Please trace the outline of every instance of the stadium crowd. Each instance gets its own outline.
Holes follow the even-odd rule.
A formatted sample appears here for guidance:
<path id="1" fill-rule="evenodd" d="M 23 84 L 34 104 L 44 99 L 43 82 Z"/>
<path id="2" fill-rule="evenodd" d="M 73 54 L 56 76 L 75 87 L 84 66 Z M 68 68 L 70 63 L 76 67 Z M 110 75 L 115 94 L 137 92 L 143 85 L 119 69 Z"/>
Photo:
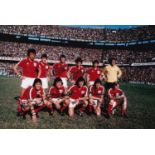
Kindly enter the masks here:
<path id="1" fill-rule="evenodd" d="M 72 61 L 76 58 L 76 57 L 81 56 L 85 62 L 91 62 L 91 61 L 96 59 L 102 62 L 102 61 L 107 62 L 108 58 L 111 57 L 115 57 L 117 60 L 119 65 L 120 64 L 125 64 L 150 62 L 153 60 L 151 59 L 155 57 L 155 52 L 151 50 L 142 51 L 140 50 L 127 50 L 123 49 L 105 50 L 100 49 L 80 48 L 67 47 L 59 46 L 50 46 L 46 45 L 30 44 L 23 43 L 5 42 L 0 42 L 0 56 L 13 57 L 18 57 L 22 58 L 26 56 L 26 51 L 27 49 L 32 47 L 36 49 L 37 53 L 37 58 L 40 58 L 43 53 L 47 53 L 48 57 L 48 59 L 53 60 L 58 60 L 60 55 L 63 54 L 65 54 L 67 58 L 67 60 Z"/>
<path id="2" fill-rule="evenodd" d="M 122 80 L 128 82 L 128 81 L 133 82 L 137 82 L 147 84 L 151 83 L 155 83 L 155 67 L 146 67 L 142 66 L 144 67 L 126 67 L 122 68 L 123 72 L 123 75 Z"/>
<path id="3" fill-rule="evenodd" d="M 48 59 L 53 60 L 59 60 L 59 56 L 62 54 L 65 54 L 67 58 L 67 60 L 71 60 L 73 61 L 76 57 L 80 56 L 85 60 L 83 61 L 89 62 L 96 59 L 100 58 L 99 62 L 100 61 L 101 61 L 102 54 L 102 50 L 100 49 L 79 48 L 66 47 L 58 46 L 56 46 L 40 45 L 34 44 L 18 43 L 8 42 L 0 42 L 0 56 L 18 57 L 22 58 L 26 56 L 27 55 L 26 52 L 28 48 L 32 48 L 32 47 L 36 49 L 37 53 L 37 58 L 40 58 L 43 53 L 47 53 L 48 57 Z"/>
<path id="4" fill-rule="evenodd" d="M 119 29 L 99 28 L 82 28 L 67 26 L 47 25 L 1 25 L 0 28 L 0 32 L 3 33 L 8 33 L 25 34 L 29 34 L 36 35 L 40 36 L 40 35 L 49 37 L 64 38 L 71 39 L 69 38 L 76 39 L 95 40 L 102 40 L 120 42 L 127 41 L 140 40 L 155 39 L 155 26 L 141 26 L 133 28 L 125 29 Z"/>

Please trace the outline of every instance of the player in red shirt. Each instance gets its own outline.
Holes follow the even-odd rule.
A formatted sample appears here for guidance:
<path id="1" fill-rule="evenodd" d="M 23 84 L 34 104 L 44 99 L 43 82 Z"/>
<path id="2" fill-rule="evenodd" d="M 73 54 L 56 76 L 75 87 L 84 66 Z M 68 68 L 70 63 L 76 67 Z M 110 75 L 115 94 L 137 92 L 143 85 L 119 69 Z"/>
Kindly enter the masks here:
<path id="1" fill-rule="evenodd" d="M 101 105 L 103 101 L 104 91 L 105 91 L 104 87 L 103 87 L 100 79 L 96 79 L 94 85 L 92 86 L 90 86 L 89 97 L 89 108 L 88 106 L 89 113 L 91 113 L 93 109 L 97 116 L 100 116 L 101 114 Z"/>
<path id="2" fill-rule="evenodd" d="M 79 112 L 80 116 L 83 116 L 83 112 L 87 106 L 88 104 L 88 88 L 84 85 L 85 81 L 83 77 L 80 77 L 77 81 L 75 85 L 71 86 L 67 92 L 67 95 L 68 93 L 70 98 L 69 109 L 69 116 L 72 117 L 74 116 L 74 110 L 77 105 L 81 105 L 80 110 L 79 108 Z"/>
<path id="3" fill-rule="evenodd" d="M 64 115 L 64 111 L 68 106 L 69 102 L 69 98 L 68 98 L 64 95 L 66 95 L 65 89 L 62 82 L 61 78 L 56 78 L 54 81 L 53 85 L 49 90 L 48 96 L 49 100 L 49 101 L 52 105 L 54 104 L 56 108 L 60 111 L 61 115 Z"/>
<path id="4" fill-rule="evenodd" d="M 85 71 L 85 69 L 82 65 L 82 59 L 79 57 L 75 60 L 76 66 L 74 66 L 69 69 L 68 76 L 72 84 L 76 84 L 74 83 L 79 79 L 77 78 L 84 77 Z"/>
<path id="5" fill-rule="evenodd" d="M 58 77 L 62 79 L 63 85 L 67 90 L 68 84 L 67 86 L 68 77 L 67 73 L 69 69 L 68 63 L 67 65 L 66 62 L 66 56 L 65 55 L 61 55 L 60 58 L 60 62 L 53 65 L 53 72 L 55 77 L 57 78 Z"/>
<path id="6" fill-rule="evenodd" d="M 93 67 L 90 68 L 87 72 L 87 86 L 91 86 L 95 84 L 94 83 L 96 79 L 100 79 L 101 81 L 102 77 L 102 70 L 98 67 L 99 65 L 99 61 L 98 60 L 94 60 L 93 63 Z"/>
<path id="7" fill-rule="evenodd" d="M 38 62 L 34 60 L 36 55 L 36 53 L 35 49 L 28 49 L 27 54 L 27 58 L 26 58 L 22 60 L 13 67 L 13 69 L 16 74 L 21 80 L 21 89 L 20 96 L 22 96 L 27 88 L 30 86 L 32 86 L 35 79 L 36 77 L 37 79 L 38 63 Z M 18 117 L 21 113 L 22 115 L 22 111 L 19 101 L 18 103 Z M 21 68 L 22 70 L 22 75 L 18 70 L 18 68 Z"/>
<path id="8" fill-rule="evenodd" d="M 26 112 L 29 110 L 31 111 L 32 116 L 32 120 L 35 121 L 36 121 L 36 114 L 45 106 L 43 105 L 47 105 L 48 107 L 48 102 L 47 102 L 44 90 L 42 87 L 42 83 L 40 79 L 35 79 L 33 85 L 33 86 L 28 87 L 25 91 L 21 98 L 20 99 L 20 103 L 23 111 Z"/>
<path id="9" fill-rule="evenodd" d="M 44 89 L 48 89 L 48 83 L 50 80 L 51 72 L 51 68 L 49 64 L 47 62 L 47 55 L 45 54 L 44 53 L 41 57 L 41 61 L 39 63 L 39 67 L 38 78 L 40 78 L 42 82 L 42 86 Z"/>
<path id="10" fill-rule="evenodd" d="M 115 109 L 119 106 L 121 106 L 121 116 L 123 117 L 127 117 L 126 113 L 127 105 L 127 99 L 123 91 L 119 88 L 119 84 L 115 83 L 117 84 L 114 84 L 114 86 L 108 90 L 108 95 L 110 99 L 110 101 L 108 107 L 108 119 L 112 114 L 114 109 Z"/>

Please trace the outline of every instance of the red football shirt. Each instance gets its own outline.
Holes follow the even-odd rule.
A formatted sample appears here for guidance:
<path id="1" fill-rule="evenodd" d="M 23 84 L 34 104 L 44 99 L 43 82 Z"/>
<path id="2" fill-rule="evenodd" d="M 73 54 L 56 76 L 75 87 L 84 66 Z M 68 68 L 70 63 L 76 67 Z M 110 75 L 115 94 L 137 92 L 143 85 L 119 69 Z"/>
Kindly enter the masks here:
<path id="1" fill-rule="evenodd" d="M 44 91 L 42 87 L 40 90 L 37 90 L 33 87 L 28 87 L 25 91 L 22 97 L 20 98 L 23 100 L 25 100 L 37 98 L 42 98 L 44 94 Z"/>
<path id="2" fill-rule="evenodd" d="M 77 81 L 79 77 L 83 77 L 84 71 L 85 73 L 85 68 L 82 66 L 81 65 L 79 69 L 78 66 L 73 66 L 75 67 L 71 67 L 70 72 L 72 74 L 74 82 L 75 81 Z"/>
<path id="3" fill-rule="evenodd" d="M 96 68 L 96 69 L 92 67 L 92 69 L 91 67 L 88 71 L 90 81 L 95 81 L 96 79 L 100 79 L 100 76 L 102 72 L 100 68 Z"/>
<path id="4" fill-rule="evenodd" d="M 39 78 L 46 78 L 47 77 L 47 73 L 50 68 L 50 66 L 47 62 L 46 64 L 41 61 L 39 63 L 39 69 L 41 69 L 41 73 Z"/>
<path id="5" fill-rule="evenodd" d="M 54 72 L 56 77 L 65 78 L 67 78 L 67 73 L 69 69 L 69 68 L 68 64 L 56 63 L 58 64 L 54 64 L 53 67 Z"/>
<path id="6" fill-rule="evenodd" d="M 88 88 L 86 86 L 80 87 L 79 87 L 76 85 L 75 85 L 71 87 L 70 88 L 68 91 L 70 93 L 70 97 L 73 99 L 76 99 L 84 97 L 88 95 Z"/>
<path id="7" fill-rule="evenodd" d="M 93 86 L 90 87 L 90 92 L 92 95 L 92 96 L 100 98 L 104 93 L 104 87 L 102 86 L 98 87 L 100 88 L 96 88 Z"/>
<path id="8" fill-rule="evenodd" d="M 18 66 L 22 68 L 22 72 L 23 76 L 31 78 L 36 78 L 37 76 L 38 66 L 38 62 L 34 60 L 34 61 L 29 60 L 29 58 L 26 58 L 22 60 L 18 63 Z"/>
<path id="9" fill-rule="evenodd" d="M 59 88 L 55 87 L 51 87 L 49 91 L 49 95 L 51 95 L 53 99 L 54 98 L 60 98 L 64 96 L 65 92 L 65 88 L 63 86 Z"/>
<path id="10" fill-rule="evenodd" d="M 114 98 L 115 99 L 119 96 L 123 94 L 123 91 L 120 89 L 116 88 L 114 89 L 110 88 L 108 92 L 108 94 L 109 96 Z"/>

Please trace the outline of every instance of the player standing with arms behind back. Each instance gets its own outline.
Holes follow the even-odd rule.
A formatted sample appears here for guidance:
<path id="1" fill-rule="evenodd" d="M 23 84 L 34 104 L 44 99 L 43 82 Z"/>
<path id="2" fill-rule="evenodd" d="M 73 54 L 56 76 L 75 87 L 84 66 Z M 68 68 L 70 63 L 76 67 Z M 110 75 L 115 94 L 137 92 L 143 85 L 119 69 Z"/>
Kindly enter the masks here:
<path id="1" fill-rule="evenodd" d="M 48 89 L 48 82 L 50 81 L 51 71 L 50 65 L 47 63 L 47 55 L 46 54 L 42 54 L 41 59 L 41 61 L 39 63 L 39 67 L 38 78 L 40 78 L 42 82 L 42 85 L 43 89 Z"/>
<path id="2" fill-rule="evenodd" d="M 99 67 L 99 61 L 98 60 L 94 60 L 93 63 L 93 67 L 90 68 L 87 73 L 87 86 L 91 86 L 95 84 L 94 83 L 96 79 L 100 79 L 101 81 L 102 75 L 102 71 Z"/>
<path id="3" fill-rule="evenodd" d="M 20 97 L 23 96 L 24 93 L 26 89 L 30 86 L 32 86 L 35 79 L 36 77 L 37 79 L 38 67 L 38 62 L 34 60 L 36 55 L 36 50 L 32 48 L 30 48 L 29 50 L 28 48 L 27 54 L 27 58 L 26 58 L 22 60 L 13 67 L 13 69 L 16 74 L 21 80 L 21 88 Z M 22 110 L 20 104 L 20 102 L 18 102 L 18 117 L 21 113 L 22 115 Z M 22 70 L 22 75 L 18 70 L 18 68 L 21 68 Z"/>
<path id="4" fill-rule="evenodd" d="M 84 77 L 85 69 L 82 65 L 82 61 L 83 62 L 81 58 L 79 57 L 75 60 L 76 66 L 71 67 L 68 73 L 68 76 L 72 84 L 75 84 L 78 79 L 78 78 L 83 77 Z"/>
<path id="5" fill-rule="evenodd" d="M 63 87 L 64 86 L 66 90 L 68 86 L 67 84 L 68 78 L 67 73 L 69 69 L 68 63 L 67 65 L 66 62 L 66 56 L 65 55 L 61 55 L 60 58 L 60 62 L 53 65 L 53 69 L 54 75 L 56 78 L 61 78 L 61 79 L 63 83 Z"/>

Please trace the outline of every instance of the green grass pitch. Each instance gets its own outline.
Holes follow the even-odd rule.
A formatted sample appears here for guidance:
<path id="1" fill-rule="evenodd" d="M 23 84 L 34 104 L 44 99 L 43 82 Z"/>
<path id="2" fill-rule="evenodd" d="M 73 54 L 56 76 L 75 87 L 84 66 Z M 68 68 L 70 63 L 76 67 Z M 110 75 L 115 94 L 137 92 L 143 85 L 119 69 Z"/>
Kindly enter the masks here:
<path id="1" fill-rule="evenodd" d="M 128 106 L 127 113 L 129 118 L 125 119 L 119 116 L 119 109 L 116 113 L 111 119 L 107 119 L 103 116 L 97 119 L 95 115 L 89 116 L 85 115 L 82 117 L 75 115 L 75 118 L 70 118 L 66 115 L 67 116 L 60 116 L 56 111 L 52 117 L 47 114 L 49 113 L 44 112 L 40 112 L 40 117 L 37 123 L 32 123 L 29 117 L 25 120 L 16 116 L 17 102 L 14 98 L 19 95 L 20 87 L 20 81 L 16 78 L 8 78 L 0 77 L 0 128 L 13 128 L 18 129 L 23 128 L 27 129 L 28 128 L 33 128 L 35 129 L 40 128 L 51 129 L 51 128 L 55 129 L 57 128 L 66 129 L 70 128 L 71 129 L 75 128 L 78 129 L 92 129 L 117 128 L 115 129 L 124 128 L 155 128 L 155 86 L 142 85 L 130 84 L 122 84 L 121 88 L 124 90 L 128 99 Z"/>

